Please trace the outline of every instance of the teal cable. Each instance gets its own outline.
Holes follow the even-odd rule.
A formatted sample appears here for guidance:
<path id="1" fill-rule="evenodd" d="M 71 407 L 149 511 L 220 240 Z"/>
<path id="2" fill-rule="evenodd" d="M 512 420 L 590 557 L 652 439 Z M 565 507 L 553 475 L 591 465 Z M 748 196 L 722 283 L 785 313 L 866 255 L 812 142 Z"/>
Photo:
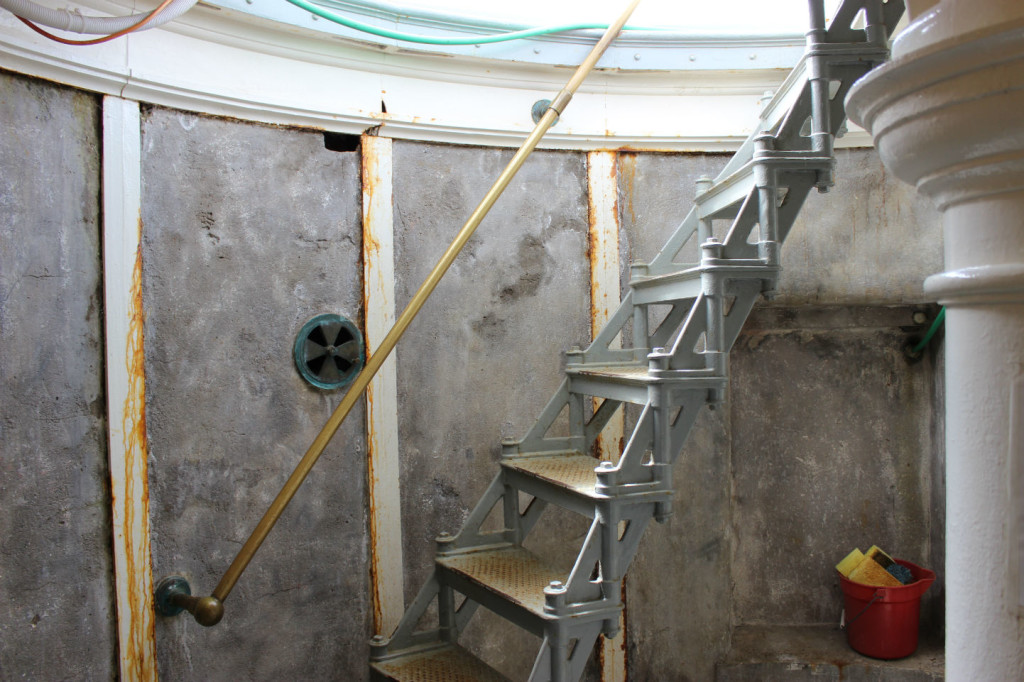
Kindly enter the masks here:
<path id="1" fill-rule="evenodd" d="M 925 348 L 944 321 L 946 310 L 944 306 L 933 322 L 931 326 L 921 341 L 914 347 L 913 347 L 911 352 L 918 353 Z"/>
<path id="2" fill-rule="evenodd" d="M 541 27 L 493 35 L 479 36 L 471 38 L 442 38 L 409 34 L 389 30 L 347 18 L 304 0 L 286 0 L 290 3 L 328 20 L 362 32 L 368 33 L 381 37 L 422 44 L 441 45 L 476 45 L 502 42 L 548 34 L 587 29 L 608 29 L 608 24 L 585 23 L 548 27 Z M 663 29 L 626 27 L 626 30 L 643 30 L 654 31 Z"/>

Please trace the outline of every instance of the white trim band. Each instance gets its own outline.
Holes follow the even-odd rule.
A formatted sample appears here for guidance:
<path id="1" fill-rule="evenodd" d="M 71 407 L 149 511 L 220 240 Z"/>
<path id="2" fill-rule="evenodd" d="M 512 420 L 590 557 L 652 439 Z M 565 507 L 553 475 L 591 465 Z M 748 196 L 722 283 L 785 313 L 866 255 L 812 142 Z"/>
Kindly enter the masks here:
<path id="1" fill-rule="evenodd" d="M 0 67 L 105 94 L 201 113 L 356 134 L 381 124 L 379 135 L 400 139 L 493 146 L 518 146 L 533 127 L 530 111 L 534 101 L 553 97 L 565 80 L 565 67 L 419 53 L 305 30 L 202 3 L 180 19 L 158 29 L 83 49 L 57 44 L 36 35 L 6 12 L 0 13 Z M 734 151 L 753 129 L 764 92 L 777 89 L 787 75 L 786 68 L 740 70 L 642 71 L 597 70 L 586 82 L 563 117 L 542 141 L 542 149 L 623 149 L 657 151 Z M 124 14 L 124 6 L 105 0 L 88 0 L 73 5 L 91 13 Z M 870 145 L 870 139 L 861 132 L 844 137 L 843 146 Z M 579 43 L 580 60 L 590 47 Z M 41 0 L 41 4 L 56 5 L 59 0 Z"/>

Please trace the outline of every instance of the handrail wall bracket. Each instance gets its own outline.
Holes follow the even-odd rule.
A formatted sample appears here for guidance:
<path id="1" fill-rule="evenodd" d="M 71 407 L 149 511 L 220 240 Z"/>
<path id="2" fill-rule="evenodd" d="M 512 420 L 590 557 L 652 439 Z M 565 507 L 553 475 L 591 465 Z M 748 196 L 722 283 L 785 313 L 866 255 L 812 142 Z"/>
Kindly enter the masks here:
<path id="1" fill-rule="evenodd" d="M 207 627 L 215 625 L 222 619 L 224 611 L 223 603 L 215 597 L 196 597 L 191 594 L 191 588 L 187 580 L 180 576 L 168 576 L 161 580 L 155 591 L 155 608 L 158 614 L 165 616 L 176 616 L 184 610 L 190 612 L 199 624 Z"/>

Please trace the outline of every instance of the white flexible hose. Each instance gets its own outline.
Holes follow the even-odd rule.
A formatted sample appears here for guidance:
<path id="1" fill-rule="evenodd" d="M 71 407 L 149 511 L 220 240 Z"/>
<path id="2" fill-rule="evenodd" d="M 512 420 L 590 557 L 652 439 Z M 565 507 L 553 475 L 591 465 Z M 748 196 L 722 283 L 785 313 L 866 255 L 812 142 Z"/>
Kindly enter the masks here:
<path id="1" fill-rule="evenodd" d="M 45 26 L 71 32 L 86 34 L 111 34 L 129 28 L 146 16 L 150 12 L 114 17 L 85 17 L 76 10 L 64 9 L 50 9 L 37 4 L 31 0 L 0 0 L 0 7 L 11 12 L 17 16 Z M 139 30 L 144 30 L 164 24 L 180 16 L 193 7 L 199 0 L 174 0 L 163 12 Z"/>

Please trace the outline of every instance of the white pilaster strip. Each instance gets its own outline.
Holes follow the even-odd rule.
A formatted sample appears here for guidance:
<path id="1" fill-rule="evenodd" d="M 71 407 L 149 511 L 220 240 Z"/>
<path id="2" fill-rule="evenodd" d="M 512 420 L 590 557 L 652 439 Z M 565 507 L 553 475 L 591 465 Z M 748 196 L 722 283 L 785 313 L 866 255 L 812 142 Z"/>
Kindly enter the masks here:
<path id="1" fill-rule="evenodd" d="M 617 154 L 612 151 L 597 151 L 588 153 L 588 182 L 590 225 L 591 305 L 591 334 L 596 337 L 620 303 L 619 224 L 617 202 Z M 600 435 L 598 443 L 603 458 L 617 463 L 622 448 L 623 428 L 623 416 L 620 411 Z M 621 339 L 615 339 L 610 345 L 611 349 L 621 347 Z"/>
<path id="2" fill-rule="evenodd" d="M 105 292 L 106 357 L 109 448 L 117 620 L 118 628 L 120 679 L 127 681 L 157 680 L 149 519 L 143 330 L 141 234 L 141 134 L 139 103 L 114 97 L 103 98 L 103 265 Z"/>
<path id="3" fill-rule="evenodd" d="M 619 224 L 617 201 L 617 154 L 611 151 L 588 152 L 588 186 L 590 222 L 591 306 L 591 335 L 596 337 L 620 302 Z M 626 678 L 625 641 L 625 610 L 620 617 L 620 633 L 613 639 L 601 637 L 602 682 L 623 682 Z M 624 415 L 620 409 L 597 439 L 597 455 L 600 460 L 618 462 L 623 448 Z M 611 344 L 612 348 L 621 347 L 621 340 L 617 339 Z"/>
<path id="4" fill-rule="evenodd" d="M 396 358 L 393 352 L 369 385 L 366 395 L 371 573 L 375 633 L 389 637 L 398 624 L 404 610 L 402 539 L 399 470 Z M 392 139 L 363 134 L 361 142 L 365 334 L 368 356 L 379 345 L 395 322 L 393 213 L 392 208 Z"/>

